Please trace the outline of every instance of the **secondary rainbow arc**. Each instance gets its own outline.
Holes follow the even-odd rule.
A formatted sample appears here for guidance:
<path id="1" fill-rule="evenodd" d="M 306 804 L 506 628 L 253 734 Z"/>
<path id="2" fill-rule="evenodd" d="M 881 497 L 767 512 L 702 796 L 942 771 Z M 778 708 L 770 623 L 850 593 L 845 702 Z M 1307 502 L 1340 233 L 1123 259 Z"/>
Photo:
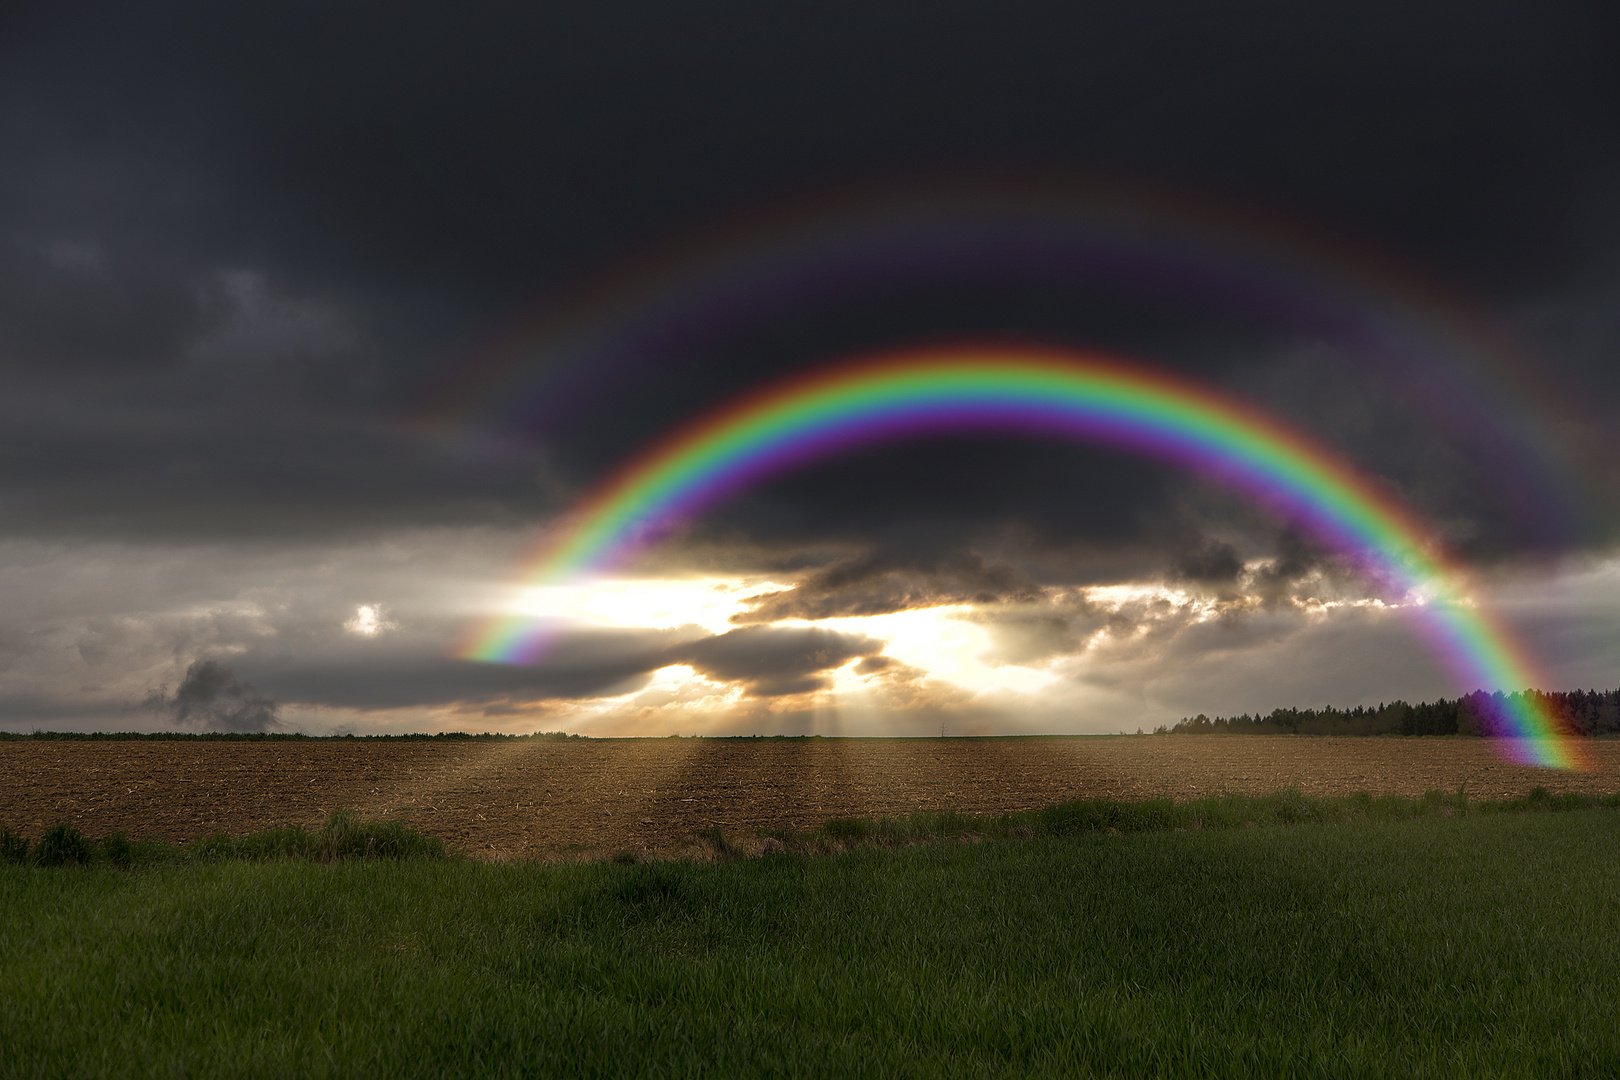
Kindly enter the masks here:
<path id="1" fill-rule="evenodd" d="M 524 576 L 530 584 L 557 584 L 611 568 L 726 496 L 788 468 L 859 446 L 940 431 L 1013 430 L 1121 444 L 1216 476 L 1300 523 L 1412 596 L 1421 597 L 1420 623 L 1454 675 L 1472 687 L 1518 690 L 1534 685 L 1530 658 L 1497 621 L 1470 598 L 1465 579 L 1410 512 L 1330 451 L 1259 411 L 1204 386 L 1090 353 L 992 346 L 889 354 L 831 368 L 746 398 L 691 425 L 632 461 L 585 499 L 531 561 Z M 1567 768 L 1579 766 L 1578 748 L 1530 694 L 1507 697 L 1493 718 L 1507 755 L 1524 763 Z M 465 659 L 512 663 L 535 662 L 555 631 L 527 616 L 502 616 L 481 624 L 456 652 Z"/>

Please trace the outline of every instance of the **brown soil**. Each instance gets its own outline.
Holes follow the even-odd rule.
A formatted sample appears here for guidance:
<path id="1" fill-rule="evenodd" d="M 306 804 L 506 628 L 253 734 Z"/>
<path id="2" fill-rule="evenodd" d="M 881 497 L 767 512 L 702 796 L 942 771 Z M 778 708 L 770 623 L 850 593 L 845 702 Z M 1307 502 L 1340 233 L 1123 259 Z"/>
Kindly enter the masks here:
<path id="1" fill-rule="evenodd" d="M 816 826 L 831 817 L 952 808 L 977 814 L 1030 809 L 1077 797 L 1189 799 L 1224 792 L 1266 793 L 1290 786 L 1318 795 L 1466 790 L 1477 797 L 1517 796 L 1535 788 L 1605 794 L 1620 791 L 1620 740 L 1590 742 L 1593 772 L 1567 773 L 1513 766 L 1483 740 L 1248 737 L 1131 737 L 1127 736 L 885 740 L 672 739 L 483 743 L 325 741 L 301 743 L 0 741 L 0 822 L 34 836 L 54 821 L 71 821 L 92 837 L 116 830 L 183 841 L 213 832 L 237 833 L 283 824 L 317 825 L 336 806 L 368 816 L 394 816 L 470 851 L 497 857 L 530 857 L 565 851 L 676 850 L 697 831 L 719 824 L 731 835 Z"/>

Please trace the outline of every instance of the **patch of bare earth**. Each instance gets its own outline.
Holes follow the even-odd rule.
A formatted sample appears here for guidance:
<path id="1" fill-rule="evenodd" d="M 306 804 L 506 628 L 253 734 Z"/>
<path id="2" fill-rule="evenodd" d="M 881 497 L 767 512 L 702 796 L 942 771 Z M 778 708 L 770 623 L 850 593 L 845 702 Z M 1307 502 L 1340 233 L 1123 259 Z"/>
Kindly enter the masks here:
<path id="1" fill-rule="evenodd" d="M 734 836 L 819 825 L 830 817 L 903 814 L 924 808 L 988 814 L 1033 809 L 1072 798 L 1196 798 L 1227 792 L 1261 794 L 1292 786 L 1312 795 L 1403 794 L 1465 787 L 1475 797 L 1521 796 L 1535 787 L 1606 795 L 1620 789 L 1620 740 L 1590 742 L 1591 772 L 1567 773 L 1511 765 L 1484 740 L 1233 736 L 1179 737 L 1122 736 L 959 739 L 649 739 L 474 743 L 323 741 L 285 743 L 87 742 L 0 742 L 0 822 L 32 835 L 64 819 L 94 837 L 116 830 L 184 842 L 212 832 L 239 833 L 288 823 L 315 826 L 339 805 L 369 816 L 397 817 L 471 852 L 502 858 L 624 850 L 670 853 L 715 824 Z"/>

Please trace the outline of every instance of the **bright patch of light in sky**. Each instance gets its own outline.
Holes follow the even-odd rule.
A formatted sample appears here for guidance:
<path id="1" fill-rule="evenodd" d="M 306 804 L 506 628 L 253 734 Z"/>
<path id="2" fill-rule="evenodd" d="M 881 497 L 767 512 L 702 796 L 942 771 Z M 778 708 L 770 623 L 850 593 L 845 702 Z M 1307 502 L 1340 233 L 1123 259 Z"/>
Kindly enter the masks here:
<path id="1" fill-rule="evenodd" d="M 1115 610 L 1129 603 L 1138 602 L 1166 601 L 1179 608 L 1195 602 L 1193 597 L 1185 591 L 1154 584 L 1125 583 L 1111 586 L 1093 586 L 1084 590 L 1086 598 L 1091 602 Z"/>
<path id="2" fill-rule="evenodd" d="M 820 619 L 814 625 L 872 637 L 888 642 L 884 655 L 928 672 L 931 677 L 944 680 L 974 692 L 999 691 L 1034 693 L 1053 683 L 1058 677 L 1048 670 L 1012 664 L 990 664 L 985 659 L 993 644 L 986 629 L 962 618 L 974 610 L 971 605 L 954 605 L 867 616 Z"/>
<path id="3" fill-rule="evenodd" d="M 747 598 L 790 587 L 779 582 L 711 577 L 690 579 L 636 579 L 606 580 L 527 588 L 510 605 L 513 612 L 536 617 L 559 618 L 590 625 L 666 629 L 694 624 L 716 635 L 738 628 L 730 619 L 748 609 Z M 776 625 L 816 626 L 846 633 L 863 635 L 887 642 L 884 655 L 972 692 L 1007 691 L 1030 694 L 1048 686 L 1059 677 L 1046 669 L 986 662 L 993 644 L 986 629 L 962 618 L 974 609 L 969 605 L 954 605 L 867 616 L 838 617 L 812 621 L 784 620 Z M 659 674 L 654 686 L 692 685 L 692 676 L 670 669 Z M 853 689 L 865 681 L 850 670 L 834 674 L 835 690 Z M 656 697 L 661 691 L 650 687 L 640 693 Z"/>
<path id="4" fill-rule="evenodd" d="M 373 637 L 386 630 L 394 629 L 398 625 L 385 619 L 380 605 L 360 605 L 354 617 L 344 623 L 344 630 L 365 637 Z"/>
<path id="5" fill-rule="evenodd" d="M 786 586 L 768 581 L 713 578 L 692 579 L 606 580 L 527 588 L 513 601 L 510 610 L 515 614 L 541 618 L 556 618 L 593 625 L 666 629 L 695 624 L 716 635 L 735 628 L 730 617 L 748 609 L 744 599 L 757 593 L 780 590 Z"/>
<path id="6" fill-rule="evenodd" d="M 736 707 L 744 693 L 740 685 L 715 682 L 686 664 L 675 664 L 653 671 L 647 685 L 632 692 L 597 699 L 581 705 L 575 716 L 576 720 L 590 721 L 616 715 L 622 718 L 635 717 L 660 729 L 672 722 L 680 724 L 691 721 L 701 724 Z"/>
<path id="7" fill-rule="evenodd" d="M 776 621 L 778 627 L 813 627 L 883 641 L 882 656 L 921 672 L 923 682 L 907 684 L 964 691 L 978 707 L 999 710 L 1049 709 L 1074 697 L 1076 678 L 1092 665 L 1131 662 L 1135 654 L 1098 653 L 1101 646 L 1211 622 L 1233 612 L 1232 603 L 1161 581 L 1095 586 L 1048 596 L 1055 610 L 1083 610 L 1091 620 L 1080 645 L 1058 655 L 1018 664 L 997 657 L 1006 650 L 995 621 L 981 605 L 959 604 L 871 615 Z M 792 588 L 793 582 L 718 576 L 681 579 L 606 579 L 523 589 L 510 599 L 507 611 L 585 626 L 662 629 L 697 626 L 718 636 L 741 628 L 732 617 L 748 612 L 751 598 Z M 572 721 L 607 725 L 603 730 L 618 734 L 673 730 L 697 730 L 738 710 L 777 708 L 773 700 L 752 701 L 746 686 L 705 675 L 684 663 L 655 670 L 645 685 L 631 692 L 577 702 Z M 861 671 L 862 657 L 853 657 L 836 669 L 818 673 L 825 686 L 811 707 L 797 694 L 781 699 L 784 708 L 813 708 L 829 731 L 886 730 L 875 717 L 885 707 L 877 702 L 894 676 Z M 1300 629 L 1332 618 L 1338 609 L 1386 609 L 1422 603 L 1412 595 L 1392 603 L 1376 598 L 1294 600 L 1293 611 L 1305 617 Z M 368 635 L 385 626 L 380 608 L 366 606 L 347 627 Z M 1587 571 L 1590 578 L 1614 576 L 1615 567 L 1608 565 Z M 964 702 L 948 690 L 936 700 Z M 1259 617 L 1258 609 L 1241 604 L 1237 607 Z"/>

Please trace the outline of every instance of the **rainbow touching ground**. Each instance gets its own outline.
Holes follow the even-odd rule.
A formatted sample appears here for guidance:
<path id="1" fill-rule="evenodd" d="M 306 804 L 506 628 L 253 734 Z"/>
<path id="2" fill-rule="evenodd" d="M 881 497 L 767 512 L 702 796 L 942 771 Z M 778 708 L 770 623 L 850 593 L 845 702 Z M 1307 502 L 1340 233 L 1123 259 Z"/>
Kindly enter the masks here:
<path id="1" fill-rule="evenodd" d="M 826 369 L 740 400 L 698 421 L 630 462 L 578 506 L 526 567 L 523 578 L 534 585 L 561 583 L 620 564 L 708 506 L 783 470 L 857 447 L 931 433 L 1003 430 L 1112 443 L 1183 464 L 1224 481 L 1308 528 L 1417 600 L 1423 629 L 1455 676 L 1471 687 L 1515 691 L 1533 686 L 1531 660 L 1497 621 L 1471 599 L 1461 570 L 1448 561 L 1415 517 L 1336 455 L 1264 414 L 1204 386 L 1090 353 L 987 345 L 885 354 Z M 1579 747 L 1530 694 L 1506 698 L 1494 721 L 1506 755 L 1523 763 L 1562 768 L 1580 768 Z M 456 652 L 462 658 L 507 663 L 536 662 L 553 632 L 532 618 L 503 615 L 479 626 Z"/>

